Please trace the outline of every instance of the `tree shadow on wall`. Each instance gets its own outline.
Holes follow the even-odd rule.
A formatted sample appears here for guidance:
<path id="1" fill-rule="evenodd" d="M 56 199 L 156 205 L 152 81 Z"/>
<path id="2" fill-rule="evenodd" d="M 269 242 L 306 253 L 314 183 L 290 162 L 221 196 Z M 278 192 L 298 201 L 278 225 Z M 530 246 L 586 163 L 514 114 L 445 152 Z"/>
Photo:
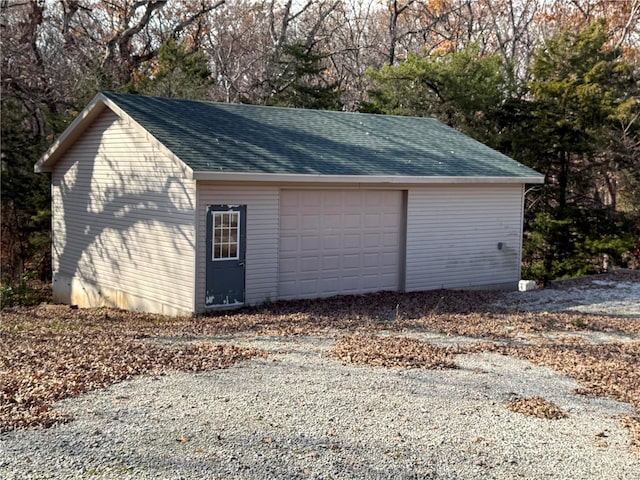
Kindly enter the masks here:
<path id="1" fill-rule="evenodd" d="M 104 130 L 95 123 L 60 161 L 53 176 L 54 213 L 53 224 L 54 272 L 61 276 L 78 279 L 98 287 L 124 291 L 141 297 L 164 301 L 181 281 L 193 285 L 193 257 L 189 254 L 195 250 L 195 232 L 193 223 L 195 190 L 182 174 L 180 167 L 157 150 L 149 148 L 138 149 L 139 142 L 128 139 L 118 142 L 104 134 Z M 118 119 L 114 118 L 106 127 L 117 125 Z M 184 278 L 185 272 L 189 272 L 189 278 Z"/>

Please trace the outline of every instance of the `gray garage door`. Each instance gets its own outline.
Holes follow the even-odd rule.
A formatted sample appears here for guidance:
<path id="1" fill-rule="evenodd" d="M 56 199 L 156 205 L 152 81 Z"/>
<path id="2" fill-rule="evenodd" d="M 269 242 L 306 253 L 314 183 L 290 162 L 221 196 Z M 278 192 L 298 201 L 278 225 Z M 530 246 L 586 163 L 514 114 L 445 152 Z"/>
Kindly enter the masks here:
<path id="1" fill-rule="evenodd" d="M 322 297 L 340 294 L 353 294 L 385 290 L 398 290 L 399 286 L 401 228 L 403 224 L 402 191 L 332 190 L 283 190 L 281 194 L 280 217 L 279 280 L 279 299 Z"/>

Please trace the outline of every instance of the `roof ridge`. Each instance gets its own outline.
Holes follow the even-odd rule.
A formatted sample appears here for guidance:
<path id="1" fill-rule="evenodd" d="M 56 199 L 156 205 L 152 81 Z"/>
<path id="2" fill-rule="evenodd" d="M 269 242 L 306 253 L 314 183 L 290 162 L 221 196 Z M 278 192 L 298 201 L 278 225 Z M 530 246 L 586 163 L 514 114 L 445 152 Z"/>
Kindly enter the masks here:
<path id="1" fill-rule="evenodd" d="M 283 106 L 233 102 L 226 102 L 211 100 L 203 100 L 183 98 L 155 96 L 133 93 L 125 93 L 110 91 L 103 91 L 102 94 L 108 97 L 111 96 L 115 97 L 122 96 L 181 102 L 193 102 L 220 106 L 243 107 L 261 109 L 277 109 L 286 111 L 307 112 L 323 112 L 331 114 L 340 114 L 364 116 L 377 117 L 384 117 L 404 119 L 408 118 L 425 120 L 437 122 L 449 128 L 453 128 L 434 117 L 426 116 L 405 115 L 355 111 L 343 110 L 317 109 L 298 107 L 289 107 Z M 454 129 L 456 132 L 461 133 Z"/>

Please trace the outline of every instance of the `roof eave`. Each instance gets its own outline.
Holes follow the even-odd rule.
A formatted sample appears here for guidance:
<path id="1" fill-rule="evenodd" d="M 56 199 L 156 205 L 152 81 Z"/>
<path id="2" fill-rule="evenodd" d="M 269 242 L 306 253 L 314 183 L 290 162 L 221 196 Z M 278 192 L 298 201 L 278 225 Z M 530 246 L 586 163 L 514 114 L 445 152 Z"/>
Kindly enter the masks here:
<path id="1" fill-rule="evenodd" d="M 82 134 L 86 129 L 106 108 L 106 98 L 99 92 L 93 99 L 78 115 L 60 136 L 42 156 L 33 168 L 36 173 L 52 172 L 54 166 L 57 161 L 64 153 Z"/>
<path id="2" fill-rule="evenodd" d="M 334 183 L 387 184 L 477 184 L 540 184 L 544 183 L 544 176 L 540 175 L 520 176 L 411 176 L 345 175 L 297 174 L 249 173 L 233 172 L 194 171 L 193 176 L 194 180 L 207 181 L 265 182 L 280 183 Z"/>

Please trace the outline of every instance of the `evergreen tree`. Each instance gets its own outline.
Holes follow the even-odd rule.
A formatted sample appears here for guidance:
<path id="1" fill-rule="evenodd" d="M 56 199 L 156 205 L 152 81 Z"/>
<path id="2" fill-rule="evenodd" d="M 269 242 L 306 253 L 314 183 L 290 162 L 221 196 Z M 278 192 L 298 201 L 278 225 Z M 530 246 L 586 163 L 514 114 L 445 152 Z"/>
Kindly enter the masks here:
<path id="1" fill-rule="evenodd" d="M 530 85 L 531 100 L 525 109 L 528 115 L 527 121 L 516 125 L 511 134 L 515 156 L 547 175 L 544 195 L 529 217 L 530 231 L 526 238 L 524 256 L 526 271 L 545 280 L 596 272 L 604 268 L 604 258 L 611 258 L 620 263 L 625 262 L 625 253 L 632 249 L 638 234 L 633 211 L 620 211 L 617 207 L 618 188 L 622 172 L 639 170 L 637 153 L 624 148 L 620 125 L 628 126 L 626 134 L 638 138 L 638 127 L 633 123 L 638 113 L 638 82 L 634 79 L 632 66 L 625 62 L 619 50 L 607 46 L 608 37 L 603 22 L 595 22 L 574 35 L 564 31 L 552 38 L 535 54 L 533 68 L 534 78 Z"/>
<path id="2" fill-rule="evenodd" d="M 1 166 L 2 246 L 2 282 L 12 283 L 26 272 L 36 272 L 44 280 L 50 273 L 50 180 L 48 176 L 34 173 L 33 167 L 35 162 L 45 150 L 48 144 L 47 139 L 40 135 L 32 133 L 33 129 L 28 128 L 29 117 L 16 99 L 10 98 L 2 98 L 2 117 L 0 138 Z"/>
<path id="3" fill-rule="evenodd" d="M 480 56 L 478 46 L 471 45 L 460 51 L 424 57 L 410 54 L 407 60 L 396 66 L 386 65 L 377 71 L 369 70 L 369 74 L 374 81 L 376 87 L 369 92 L 372 101 L 361 108 L 366 111 L 390 114 L 436 117 L 451 126 L 486 142 L 492 135 L 492 118 L 499 109 L 502 102 L 503 78 L 500 72 L 503 58 L 499 55 Z"/>
<path id="4" fill-rule="evenodd" d="M 145 63 L 138 71 L 134 72 L 132 81 L 125 85 L 123 90 L 130 93 L 137 93 L 155 96 L 174 98 L 185 98 L 195 100 L 210 100 L 210 88 L 214 83 L 208 64 L 209 60 L 207 55 L 202 51 L 191 52 L 183 45 L 171 38 L 160 47 L 157 60 Z"/>
<path id="5" fill-rule="evenodd" d="M 305 44 L 296 43 L 284 46 L 284 52 L 281 72 L 276 83 L 271 88 L 273 93 L 265 100 L 265 104 L 269 105 L 300 108 L 334 110 L 340 110 L 342 106 L 338 84 L 327 80 L 323 75 L 325 68 L 322 64 L 325 56 L 312 52 Z"/>
<path id="6" fill-rule="evenodd" d="M 611 173 L 618 170 L 618 165 L 611 165 L 615 160 L 609 152 L 616 124 L 620 119 L 628 118 L 637 102 L 633 95 L 633 90 L 638 94 L 637 84 L 633 79 L 631 66 L 624 62 L 618 49 L 606 47 L 607 35 L 603 22 L 595 22 L 584 29 L 574 37 L 565 31 L 551 39 L 535 55 L 533 69 L 534 79 L 531 83 L 530 90 L 533 97 L 533 134 L 536 141 L 534 148 L 539 159 L 535 166 L 545 173 L 551 189 L 552 205 L 557 208 L 557 215 L 564 216 L 566 208 L 573 204 L 597 207 L 615 206 L 615 189 L 605 192 L 607 180 L 615 182 L 615 178 L 610 177 Z"/>

